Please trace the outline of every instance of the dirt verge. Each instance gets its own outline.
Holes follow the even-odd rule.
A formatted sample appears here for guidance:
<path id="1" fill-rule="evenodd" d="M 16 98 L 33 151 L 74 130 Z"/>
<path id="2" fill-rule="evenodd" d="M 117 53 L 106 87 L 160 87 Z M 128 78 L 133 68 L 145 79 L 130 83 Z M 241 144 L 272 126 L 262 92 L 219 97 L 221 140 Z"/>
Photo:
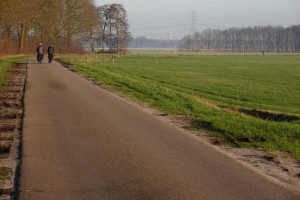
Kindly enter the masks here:
<path id="1" fill-rule="evenodd" d="M 8 71 L 11 75 L 10 79 L 8 83 L 8 89 L 5 91 L 0 93 L 0 199 L 14 199 L 16 186 L 16 181 L 20 159 L 20 142 L 22 127 L 22 123 L 24 111 L 24 103 L 23 103 L 27 70 L 27 63 L 17 63 L 12 65 Z"/>

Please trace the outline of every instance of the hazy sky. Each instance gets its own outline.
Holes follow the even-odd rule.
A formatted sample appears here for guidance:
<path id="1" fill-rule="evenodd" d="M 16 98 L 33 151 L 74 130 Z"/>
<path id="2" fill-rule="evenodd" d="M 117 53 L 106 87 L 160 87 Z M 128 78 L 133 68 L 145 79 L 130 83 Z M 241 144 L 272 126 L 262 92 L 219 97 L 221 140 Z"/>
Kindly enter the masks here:
<path id="1" fill-rule="evenodd" d="M 182 39 L 183 36 L 191 33 L 193 21 L 192 12 L 196 11 L 195 18 L 196 30 L 201 31 L 208 28 L 245 27 L 260 25 L 278 25 L 287 26 L 296 24 L 300 24 L 300 0 L 214 0 L 131 0 L 95 0 L 97 5 L 101 5 L 115 3 L 123 4 L 128 13 L 128 17 L 130 25 L 130 30 L 134 37 L 141 36 L 145 36 L 148 38 L 163 39 L 167 39 L 168 32 L 172 32 L 174 39 Z"/>

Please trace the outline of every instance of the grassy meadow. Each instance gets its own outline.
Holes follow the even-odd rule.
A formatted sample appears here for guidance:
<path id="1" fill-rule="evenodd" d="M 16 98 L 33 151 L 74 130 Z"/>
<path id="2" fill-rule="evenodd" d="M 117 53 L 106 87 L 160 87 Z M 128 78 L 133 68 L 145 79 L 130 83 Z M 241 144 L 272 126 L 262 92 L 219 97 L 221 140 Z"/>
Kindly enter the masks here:
<path id="1" fill-rule="evenodd" d="M 167 113 L 188 116 L 191 129 L 210 131 L 212 135 L 224 139 L 225 143 L 240 147 L 258 147 L 270 150 L 279 150 L 287 152 L 294 158 L 300 159 L 300 55 L 278 54 L 263 55 L 255 54 L 211 54 L 185 55 L 177 56 L 165 54 L 152 55 L 148 53 L 144 54 L 137 53 L 130 56 L 123 56 L 112 59 L 114 55 L 99 55 L 65 58 L 61 60 L 72 64 L 73 69 L 87 76 L 98 80 L 105 87 L 123 94 L 134 101 L 148 102 L 153 107 Z"/>

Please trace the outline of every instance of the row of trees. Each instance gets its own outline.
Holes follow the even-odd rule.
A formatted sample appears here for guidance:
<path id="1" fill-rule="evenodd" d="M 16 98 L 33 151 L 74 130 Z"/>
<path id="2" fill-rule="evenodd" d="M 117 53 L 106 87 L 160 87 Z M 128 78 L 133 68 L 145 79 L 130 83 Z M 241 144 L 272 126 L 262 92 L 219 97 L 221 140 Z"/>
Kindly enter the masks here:
<path id="1" fill-rule="evenodd" d="M 219 29 L 208 29 L 202 32 L 196 32 L 192 35 L 188 35 L 183 38 L 181 42 L 181 48 L 190 51 L 223 51 L 246 52 L 255 52 L 259 51 L 276 52 L 300 52 L 300 25 L 296 25 L 289 27 L 285 28 L 280 26 L 276 27 L 270 26 L 258 26 L 251 28 L 231 28 L 223 30 Z"/>
<path id="2" fill-rule="evenodd" d="M 96 41 L 101 41 L 101 45 L 105 45 L 112 49 L 117 49 L 118 52 L 128 44 L 124 41 L 130 39 L 130 34 L 128 30 L 127 14 L 125 8 L 120 4 L 111 4 L 97 7 L 93 0 L 32 0 L 28 1 L 18 0 L 0 0 L 0 54 L 19 53 L 26 53 L 34 51 L 37 45 L 41 42 L 46 45 L 51 43 L 55 45 L 56 49 L 61 52 L 72 52 L 80 50 L 83 42 L 90 41 L 92 49 Z"/>

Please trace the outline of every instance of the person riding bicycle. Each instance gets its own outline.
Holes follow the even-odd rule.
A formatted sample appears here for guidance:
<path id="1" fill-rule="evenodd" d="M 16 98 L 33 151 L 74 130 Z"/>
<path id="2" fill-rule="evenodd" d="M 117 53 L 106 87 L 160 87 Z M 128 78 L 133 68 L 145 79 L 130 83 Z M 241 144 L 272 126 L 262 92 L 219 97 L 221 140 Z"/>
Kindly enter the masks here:
<path id="1" fill-rule="evenodd" d="M 55 49 L 54 51 L 54 49 L 52 45 L 50 45 L 47 50 L 48 54 L 49 63 L 51 63 L 53 59 Z"/>
<path id="2" fill-rule="evenodd" d="M 36 51 L 37 53 L 37 58 L 38 62 L 41 62 L 43 60 L 44 54 L 44 48 L 42 43 L 39 43 L 41 44 L 37 47 Z"/>

